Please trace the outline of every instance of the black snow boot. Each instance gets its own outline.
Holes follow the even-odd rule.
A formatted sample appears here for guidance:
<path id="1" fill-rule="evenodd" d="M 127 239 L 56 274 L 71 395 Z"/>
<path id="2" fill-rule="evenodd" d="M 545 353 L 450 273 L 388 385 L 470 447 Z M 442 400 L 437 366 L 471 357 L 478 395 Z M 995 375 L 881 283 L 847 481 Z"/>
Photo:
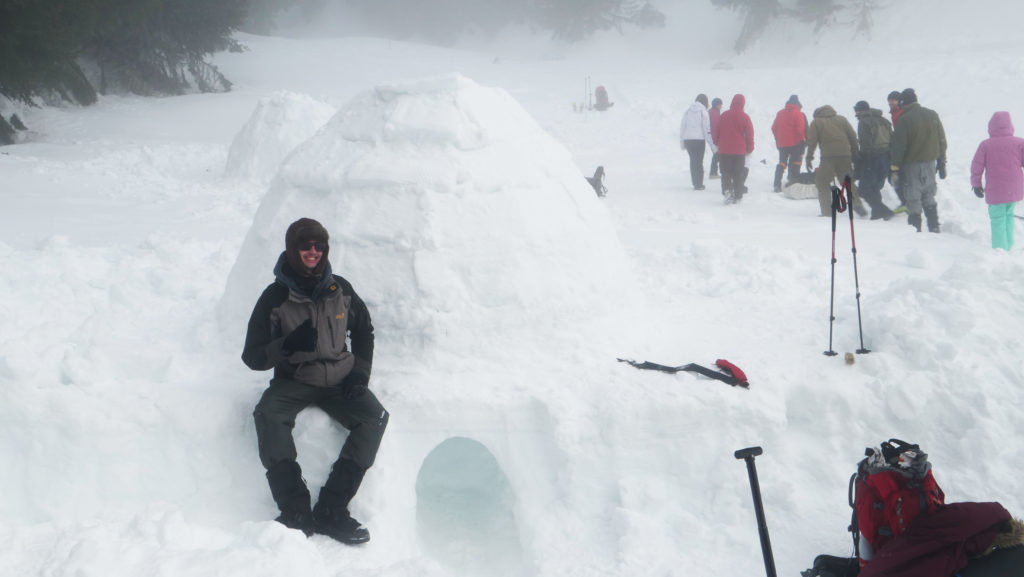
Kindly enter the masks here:
<path id="1" fill-rule="evenodd" d="M 931 206 L 929 207 L 924 207 L 924 212 L 927 223 L 928 231 L 934 233 L 940 233 L 940 225 L 937 212 L 937 206 Z"/>
<path id="2" fill-rule="evenodd" d="M 351 516 L 348 509 L 349 503 L 356 493 L 366 472 L 350 459 L 340 458 L 335 463 L 325 485 L 321 488 L 318 501 L 313 510 L 313 518 L 316 532 L 330 537 L 344 544 L 353 545 L 364 543 L 370 540 L 369 531 Z"/>
<path id="3" fill-rule="evenodd" d="M 773 191 L 777 193 L 782 192 L 782 178 L 788 166 L 782 164 L 778 164 L 775 171 Z"/>
<path id="4" fill-rule="evenodd" d="M 272 495 L 282 514 L 275 519 L 289 528 L 299 530 L 308 536 L 312 535 L 314 531 L 314 525 L 310 502 L 310 493 L 302 477 L 300 466 L 294 461 L 287 460 L 279 462 L 269 469 L 266 474 Z"/>
<path id="5" fill-rule="evenodd" d="M 921 232 L 922 227 L 921 216 L 920 214 L 912 215 L 908 213 L 907 220 L 908 224 L 916 228 L 917 232 Z"/>

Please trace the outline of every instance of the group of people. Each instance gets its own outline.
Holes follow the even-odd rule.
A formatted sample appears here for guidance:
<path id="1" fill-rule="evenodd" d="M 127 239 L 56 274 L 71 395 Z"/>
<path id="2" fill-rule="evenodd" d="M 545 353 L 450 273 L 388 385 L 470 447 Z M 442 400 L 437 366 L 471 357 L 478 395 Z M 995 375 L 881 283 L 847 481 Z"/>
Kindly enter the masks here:
<path id="1" fill-rule="evenodd" d="M 734 95 L 729 109 L 722 112 L 723 101 L 716 97 L 709 103 L 706 95 L 700 94 L 684 114 L 680 129 L 680 146 L 688 152 L 690 160 L 690 172 L 693 185 L 696 190 L 704 190 L 703 161 L 706 147 L 710 147 L 712 154 L 710 177 L 721 179 L 722 193 L 727 204 L 738 203 L 747 191 L 746 180 L 749 170 L 749 155 L 754 151 L 754 133 L 752 121 L 744 111 L 745 97 L 741 94 Z"/>
<path id="2" fill-rule="evenodd" d="M 784 175 L 787 185 L 800 179 L 801 174 L 813 176 L 822 216 L 831 215 L 832 184 L 851 174 L 850 202 L 857 213 L 867 217 L 864 202 L 871 208 L 870 219 L 891 219 L 896 212 L 907 212 L 907 222 L 919 231 L 941 232 L 936 200 L 937 178 L 945 179 L 947 142 L 943 125 L 936 112 L 920 105 L 914 88 L 888 93 L 889 119 L 863 99 L 854 105 L 857 129 L 829 104 L 816 108 L 809 123 L 797 94 L 791 95 L 773 121 L 772 132 L 779 155 L 773 181 L 775 192 L 782 192 Z M 754 147 L 754 130 L 749 116 L 744 112 L 745 96 L 736 93 L 729 109 L 723 112 L 721 99 L 700 94 L 683 115 L 680 131 L 680 145 L 689 154 L 691 182 L 696 190 L 704 190 L 704 157 L 707 146 L 713 153 L 710 176 L 716 178 L 721 170 L 722 193 L 727 203 L 737 203 L 747 191 L 748 158 Z M 989 123 L 990 139 L 981 144 L 972 164 L 971 184 L 976 194 L 989 202 L 994 247 L 1010 249 L 1013 239 L 1013 205 L 1024 193 L 1024 177 L 1021 172 L 1023 149 L 1015 136 L 1008 112 L 998 112 Z M 901 202 L 895 211 L 883 202 L 881 191 L 888 179 Z M 988 191 L 981 185 L 982 173 L 986 173 Z M 820 150 L 820 164 L 814 169 L 815 154 Z"/>

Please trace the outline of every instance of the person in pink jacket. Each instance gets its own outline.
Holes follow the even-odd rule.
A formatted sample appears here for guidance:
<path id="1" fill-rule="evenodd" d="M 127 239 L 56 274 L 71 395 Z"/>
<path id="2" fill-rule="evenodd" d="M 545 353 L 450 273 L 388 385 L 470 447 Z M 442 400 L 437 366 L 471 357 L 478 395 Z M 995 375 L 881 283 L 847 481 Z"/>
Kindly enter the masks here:
<path id="1" fill-rule="evenodd" d="M 1024 139 L 1014 136 L 1014 129 L 1009 112 L 999 111 L 993 114 L 988 125 L 989 138 L 981 142 L 971 163 L 971 185 L 977 197 L 986 199 L 991 225 L 991 242 L 993 248 L 1001 248 L 1008 251 L 1012 248 L 1014 235 L 1014 210 L 1016 203 L 1024 199 Z M 981 180 L 984 173 L 984 186 Z"/>
<path id="2" fill-rule="evenodd" d="M 754 149 L 754 132 L 751 118 L 744 112 L 745 98 L 741 93 L 733 96 L 729 110 L 723 113 L 712 133 L 713 141 L 717 144 L 720 161 L 722 192 L 727 204 L 738 203 L 746 191 L 745 183 L 747 171 L 745 164 L 746 158 Z"/>

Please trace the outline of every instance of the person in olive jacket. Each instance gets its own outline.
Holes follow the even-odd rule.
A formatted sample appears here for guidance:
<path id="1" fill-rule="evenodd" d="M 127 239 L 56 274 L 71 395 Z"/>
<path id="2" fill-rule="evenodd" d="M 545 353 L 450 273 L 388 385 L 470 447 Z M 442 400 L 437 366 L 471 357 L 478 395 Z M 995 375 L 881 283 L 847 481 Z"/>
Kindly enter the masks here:
<path id="1" fill-rule="evenodd" d="M 285 234 L 285 249 L 274 267 L 275 282 L 268 286 L 259 298 L 249 320 L 242 359 L 251 370 L 274 370 L 273 377 L 253 412 L 259 452 L 274 499 L 282 514 L 275 520 L 310 535 L 317 531 L 349 545 L 369 541 L 369 532 L 349 514 L 348 505 L 358 489 L 368 468 L 373 465 L 388 419 L 388 413 L 368 387 L 374 348 L 374 331 L 368 310 L 349 282 L 331 271 L 327 230 L 318 221 L 304 217 L 291 224 Z M 310 493 L 303 479 L 292 434 L 297 413 L 310 406 L 317 406 L 350 432 L 313 509 Z M 348 334 L 351 340 L 351 352 L 345 340 Z"/>
<path id="2" fill-rule="evenodd" d="M 847 175 L 853 176 L 853 159 L 858 153 L 858 137 L 852 126 L 846 118 L 840 115 L 828 104 L 816 109 L 813 114 L 813 119 L 807 130 L 807 152 L 805 165 L 812 170 L 816 148 L 821 148 L 821 164 L 815 172 L 815 183 L 818 193 L 821 216 L 830 216 L 832 200 L 831 185 L 836 181 L 840 185 Z M 850 201 L 858 215 L 866 216 L 867 212 L 855 192 L 855 188 L 851 181 Z"/>
<path id="3" fill-rule="evenodd" d="M 902 190 L 907 209 L 908 223 L 920 232 L 922 227 L 921 214 L 923 209 L 929 232 L 940 233 L 940 227 L 935 196 L 937 191 L 936 172 L 943 180 L 946 175 L 946 158 L 947 142 L 942 124 L 936 112 L 920 106 L 915 92 L 911 87 L 901 92 L 900 103 L 901 112 L 898 121 L 894 126 L 894 131 L 890 145 L 890 177 L 895 187 L 899 186 Z"/>

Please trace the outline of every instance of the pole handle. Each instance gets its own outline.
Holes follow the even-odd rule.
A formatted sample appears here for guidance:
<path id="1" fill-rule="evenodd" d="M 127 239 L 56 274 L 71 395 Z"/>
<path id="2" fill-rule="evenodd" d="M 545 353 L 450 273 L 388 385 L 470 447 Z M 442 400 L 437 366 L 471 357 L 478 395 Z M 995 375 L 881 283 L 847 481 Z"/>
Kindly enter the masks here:
<path id="1" fill-rule="evenodd" d="M 764 450 L 759 446 L 751 447 L 735 451 L 734 455 L 736 459 L 742 459 L 753 458 L 762 454 Z"/>

